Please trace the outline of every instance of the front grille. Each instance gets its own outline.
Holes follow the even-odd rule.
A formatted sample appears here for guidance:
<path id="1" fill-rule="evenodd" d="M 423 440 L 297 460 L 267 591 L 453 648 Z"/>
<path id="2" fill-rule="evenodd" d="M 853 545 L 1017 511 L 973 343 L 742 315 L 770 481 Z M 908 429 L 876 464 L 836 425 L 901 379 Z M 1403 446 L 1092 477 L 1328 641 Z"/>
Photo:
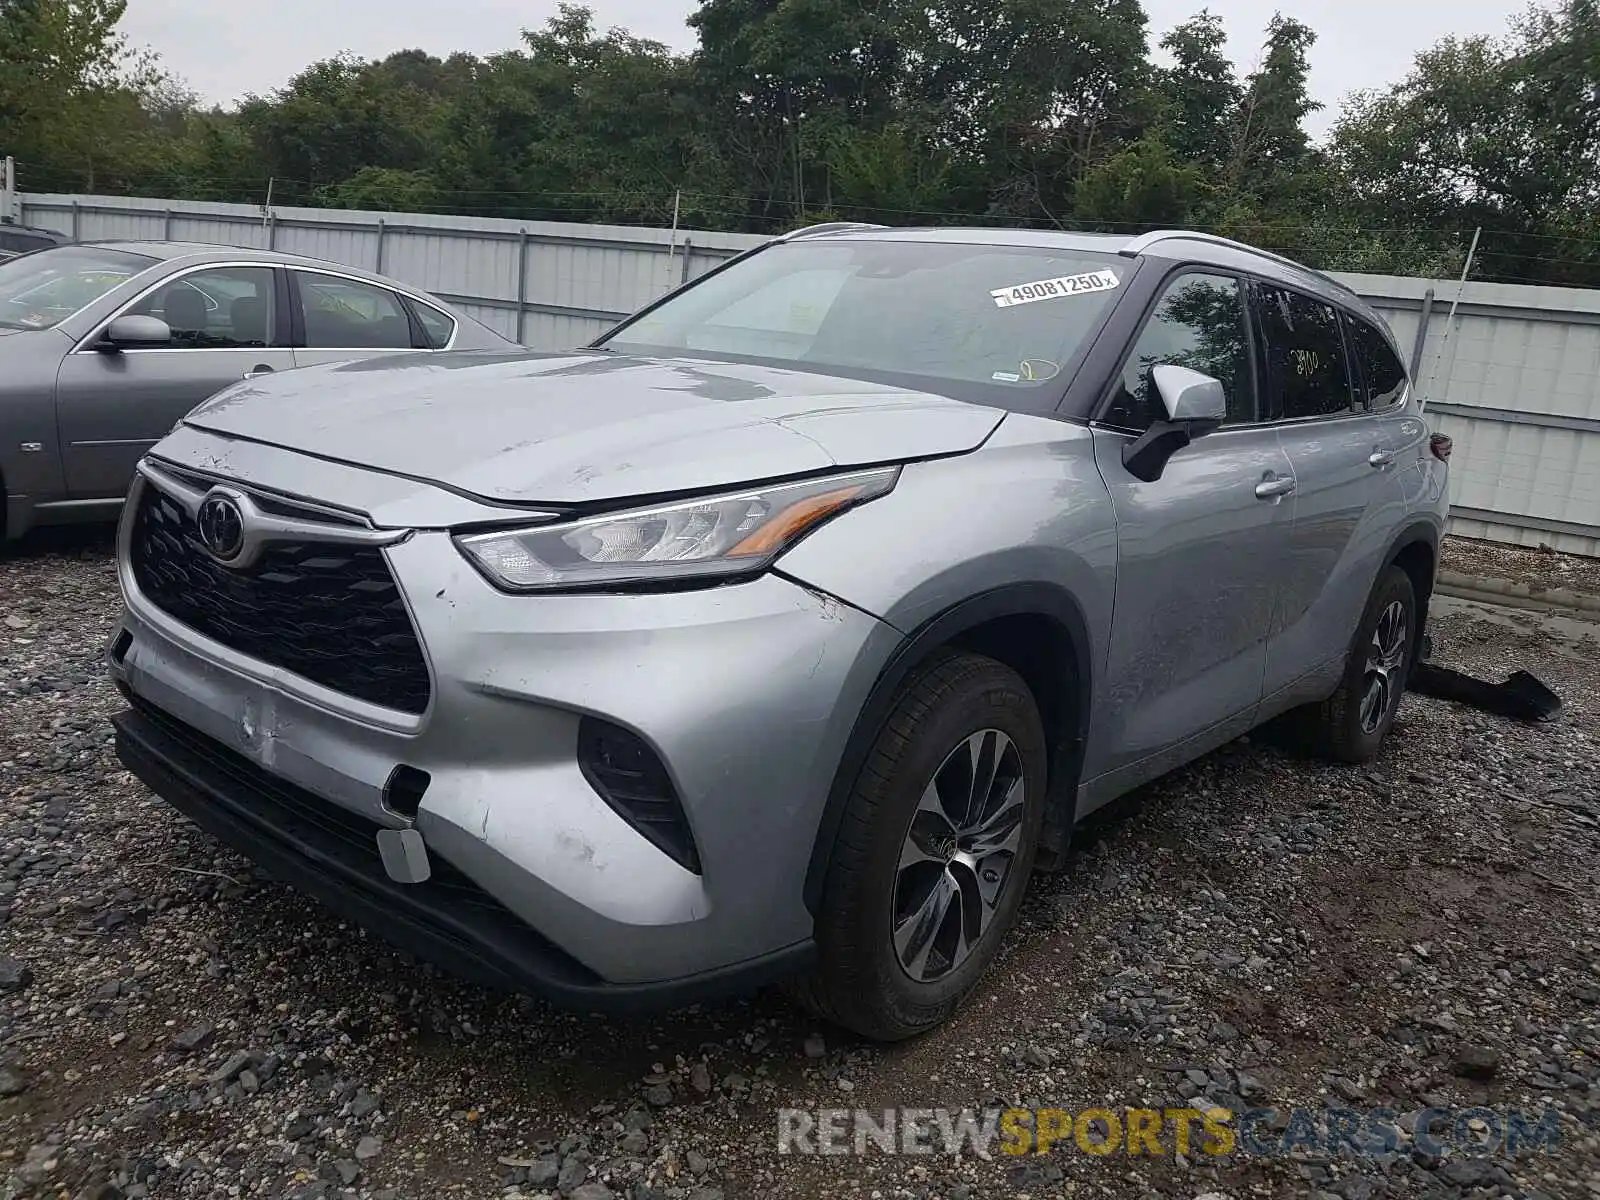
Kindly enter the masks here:
<path id="1" fill-rule="evenodd" d="M 130 560 L 138 588 L 151 603 L 192 629 L 239 652 L 351 697 L 411 714 L 421 714 L 429 704 L 431 685 L 418 639 L 382 551 L 370 546 L 338 543 L 273 543 L 250 568 L 233 570 L 215 561 L 199 543 L 197 525 L 181 505 L 148 483 L 142 489 L 131 532 Z"/>

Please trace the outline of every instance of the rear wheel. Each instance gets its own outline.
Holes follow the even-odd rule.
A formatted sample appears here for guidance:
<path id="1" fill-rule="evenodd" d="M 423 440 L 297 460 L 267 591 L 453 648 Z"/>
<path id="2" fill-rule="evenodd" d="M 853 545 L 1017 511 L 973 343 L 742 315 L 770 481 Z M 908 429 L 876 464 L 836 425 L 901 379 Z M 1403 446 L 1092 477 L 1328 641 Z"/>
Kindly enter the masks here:
<path id="1" fill-rule="evenodd" d="M 1392 564 L 1380 575 L 1364 614 L 1338 690 L 1325 702 L 1294 714 L 1290 724 L 1298 742 L 1308 751 L 1340 762 L 1366 763 L 1377 754 L 1394 721 L 1405 692 L 1414 657 L 1420 620 L 1415 588 L 1406 572 Z"/>
<path id="2" fill-rule="evenodd" d="M 890 1041 L 912 1036 L 944 1021 L 984 974 L 1015 917 L 1032 870 L 1044 809 L 1046 754 L 1042 724 L 1031 693 L 1015 671 L 981 655 L 944 653 L 908 678 L 848 800 L 829 868 L 817 925 L 820 962 L 815 972 L 795 985 L 796 997 L 814 1012 L 869 1038 Z"/>

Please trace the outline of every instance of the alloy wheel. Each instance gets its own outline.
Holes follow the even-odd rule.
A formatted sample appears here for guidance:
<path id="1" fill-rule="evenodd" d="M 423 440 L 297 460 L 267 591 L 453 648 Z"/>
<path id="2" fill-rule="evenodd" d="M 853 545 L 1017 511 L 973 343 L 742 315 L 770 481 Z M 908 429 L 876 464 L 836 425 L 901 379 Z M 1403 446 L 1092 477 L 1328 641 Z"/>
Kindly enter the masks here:
<path id="1" fill-rule="evenodd" d="M 1369 735 L 1377 731 L 1398 702 L 1402 685 L 1401 673 L 1409 645 L 1409 621 L 1406 605 L 1397 599 L 1385 608 L 1376 625 L 1368 648 L 1363 695 L 1360 711 L 1362 731 Z"/>
<path id="2" fill-rule="evenodd" d="M 1026 795 L 1022 758 L 1011 738 L 996 729 L 977 731 L 950 751 L 923 792 L 903 845 L 896 874 L 891 933 L 897 960 L 910 979 L 931 983 L 950 974 L 965 962 L 987 930 L 1016 873 L 1013 869 L 1022 842 Z"/>

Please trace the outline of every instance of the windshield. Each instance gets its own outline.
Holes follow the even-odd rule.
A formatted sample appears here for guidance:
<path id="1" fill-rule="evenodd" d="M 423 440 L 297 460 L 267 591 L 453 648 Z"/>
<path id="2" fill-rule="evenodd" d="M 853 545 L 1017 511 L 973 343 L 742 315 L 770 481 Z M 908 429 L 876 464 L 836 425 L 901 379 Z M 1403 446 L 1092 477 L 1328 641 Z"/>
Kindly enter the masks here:
<path id="1" fill-rule="evenodd" d="M 1133 265 L 1126 258 L 1086 251 L 881 240 L 777 243 L 708 278 L 608 336 L 599 345 L 624 353 L 682 354 L 735 361 L 752 361 L 890 381 L 929 390 L 994 398 L 995 391 L 1047 390 L 1101 321 Z"/>
<path id="2" fill-rule="evenodd" d="M 98 246 L 73 245 L 36 252 L 0 263 L 0 327 L 31 330 L 51 328 L 122 283 L 156 264 L 157 259 Z"/>

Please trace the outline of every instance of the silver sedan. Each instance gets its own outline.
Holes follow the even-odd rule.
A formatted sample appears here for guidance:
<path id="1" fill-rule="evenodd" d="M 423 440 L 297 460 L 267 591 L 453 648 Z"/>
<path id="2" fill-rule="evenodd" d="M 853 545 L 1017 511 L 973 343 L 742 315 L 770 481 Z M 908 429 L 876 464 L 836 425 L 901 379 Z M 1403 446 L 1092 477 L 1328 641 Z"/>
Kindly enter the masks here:
<path id="1" fill-rule="evenodd" d="M 19 536 L 35 525 L 109 518 L 120 508 L 142 455 L 196 405 L 240 378 L 314 364 L 384 355 L 461 350 L 520 353 L 522 348 L 436 298 L 381 276 L 317 260 L 259 250 L 171 242 L 107 242 L 56 247 L 0 261 L 0 540 Z"/>

